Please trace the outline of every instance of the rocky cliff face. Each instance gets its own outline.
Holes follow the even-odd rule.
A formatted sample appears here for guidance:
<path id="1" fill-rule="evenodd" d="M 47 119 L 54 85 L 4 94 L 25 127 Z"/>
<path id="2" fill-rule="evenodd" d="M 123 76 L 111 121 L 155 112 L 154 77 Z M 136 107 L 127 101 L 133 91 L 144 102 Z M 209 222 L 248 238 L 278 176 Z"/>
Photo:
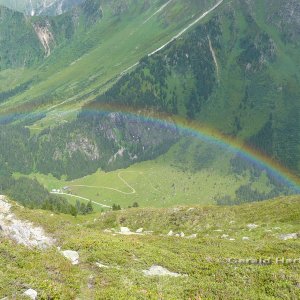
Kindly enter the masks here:
<path id="1" fill-rule="evenodd" d="M 51 49 L 53 44 L 54 46 L 54 37 L 51 31 L 51 26 L 49 22 L 47 20 L 44 25 L 40 23 L 37 23 L 33 24 L 34 29 L 39 39 L 39 40 L 43 47 L 45 52 L 45 55 L 48 56 L 51 54 Z"/>

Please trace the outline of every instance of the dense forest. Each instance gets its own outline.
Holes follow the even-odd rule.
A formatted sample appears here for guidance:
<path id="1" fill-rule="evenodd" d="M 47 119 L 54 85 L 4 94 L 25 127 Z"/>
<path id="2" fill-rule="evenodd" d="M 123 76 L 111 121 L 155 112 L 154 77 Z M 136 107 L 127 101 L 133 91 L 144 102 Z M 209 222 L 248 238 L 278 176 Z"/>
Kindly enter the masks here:
<path id="1" fill-rule="evenodd" d="M 81 113 L 76 121 L 58 127 L 48 128 L 33 136 L 29 129 L 19 125 L 1 125 L 0 130 L 0 164 L 5 165 L 12 172 L 19 172 L 25 174 L 36 172 L 47 174 L 51 173 L 58 178 L 64 175 L 69 179 L 78 178 L 94 172 L 100 168 L 108 171 L 126 167 L 136 162 L 154 158 L 167 151 L 178 138 L 176 126 L 166 122 L 165 125 L 147 121 L 142 117 L 113 113 L 98 113 L 86 111 Z"/>
<path id="2" fill-rule="evenodd" d="M 33 209 L 39 209 L 48 210 L 52 211 L 56 213 L 61 213 L 70 214 L 74 216 L 78 214 L 87 214 L 93 212 L 92 202 L 86 204 L 84 203 L 77 204 L 76 206 L 72 205 L 64 198 L 58 195 L 51 194 L 35 179 L 31 179 L 26 177 L 22 177 L 15 179 L 5 165 L 0 165 L 0 194 L 4 194 L 8 196 L 8 197 L 26 207 Z"/>

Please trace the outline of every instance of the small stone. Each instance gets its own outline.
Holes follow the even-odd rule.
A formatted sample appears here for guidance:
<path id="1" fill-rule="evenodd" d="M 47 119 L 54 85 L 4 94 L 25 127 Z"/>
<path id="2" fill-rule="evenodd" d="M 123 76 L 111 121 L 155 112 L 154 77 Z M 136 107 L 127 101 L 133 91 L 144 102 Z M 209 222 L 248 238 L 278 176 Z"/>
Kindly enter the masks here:
<path id="1" fill-rule="evenodd" d="M 248 237 L 242 237 L 243 242 L 244 241 L 249 240 L 251 239 Z"/>
<path id="2" fill-rule="evenodd" d="M 103 268 L 107 269 L 110 267 L 108 266 L 98 262 L 96 262 L 96 264 L 99 268 Z"/>
<path id="3" fill-rule="evenodd" d="M 160 266 L 154 265 L 147 270 L 143 270 L 144 275 L 147 276 L 164 276 L 179 277 L 184 275 L 178 273 L 172 272 L 171 272 L 165 268 Z"/>
<path id="4" fill-rule="evenodd" d="M 174 234 L 172 230 L 171 229 L 167 235 L 169 236 L 173 236 Z"/>
<path id="5" fill-rule="evenodd" d="M 185 236 L 184 232 L 181 232 L 180 235 L 180 237 L 185 237 Z"/>
<path id="6" fill-rule="evenodd" d="M 143 228 L 140 228 L 136 230 L 136 233 L 142 233 L 143 232 Z"/>
<path id="7" fill-rule="evenodd" d="M 224 234 L 220 237 L 223 239 L 225 239 L 229 237 L 229 236 L 230 235 Z"/>
<path id="8" fill-rule="evenodd" d="M 282 240 L 284 240 L 297 239 L 299 237 L 297 233 L 293 233 L 289 234 L 283 234 L 278 237 Z"/>
<path id="9" fill-rule="evenodd" d="M 255 229 L 260 226 L 257 225 L 255 224 L 248 224 L 247 226 L 250 230 Z"/>
<path id="10" fill-rule="evenodd" d="M 120 227 L 120 233 L 123 234 L 130 234 L 131 232 L 131 230 L 127 227 Z"/>
<path id="11" fill-rule="evenodd" d="M 197 234 L 192 234 L 186 238 L 190 239 L 194 239 L 197 238 Z"/>
<path id="12" fill-rule="evenodd" d="M 70 260 L 73 265 L 75 265 L 79 264 L 79 256 L 78 252 L 70 250 L 64 250 L 66 251 L 62 251 L 63 256 L 67 258 L 69 260 Z"/>
<path id="13" fill-rule="evenodd" d="M 24 295 L 28 297 L 33 300 L 37 299 L 37 297 L 38 293 L 34 290 L 32 289 L 28 289 L 28 290 L 24 292 Z"/>

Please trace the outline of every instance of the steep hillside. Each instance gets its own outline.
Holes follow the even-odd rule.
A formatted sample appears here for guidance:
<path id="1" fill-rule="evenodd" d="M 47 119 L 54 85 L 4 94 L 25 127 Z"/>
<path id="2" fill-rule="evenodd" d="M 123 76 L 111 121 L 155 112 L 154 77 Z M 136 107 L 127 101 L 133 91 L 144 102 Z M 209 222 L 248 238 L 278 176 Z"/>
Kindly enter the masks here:
<path id="1" fill-rule="evenodd" d="M 136 70 L 125 76 L 114 86 L 98 98 L 99 103 L 123 104 L 137 109 L 145 107 L 180 115 L 198 120 L 231 136 L 236 136 L 282 163 L 299 174 L 300 153 L 298 145 L 300 128 L 298 113 L 299 109 L 299 45 L 298 41 L 300 5 L 295 1 L 281 1 L 231 1 L 221 6 L 210 20 L 172 43 L 158 53 L 143 58 Z"/>
<path id="2" fill-rule="evenodd" d="M 85 1 L 83 0 L 28 0 L 0 0 L 0 5 L 3 5 L 14 10 L 20 11 L 29 16 L 40 15 L 59 15 L 70 10 L 75 6 Z"/>
<path id="3" fill-rule="evenodd" d="M 262 203 L 232 207 L 175 207 L 171 209 L 131 209 L 119 212 L 111 212 L 76 218 L 64 215 L 54 215 L 46 212 L 28 210 L 13 204 L 11 213 L 7 204 L 1 200 L 0 207 L 1 223 L 10 213 L 10 220 L 1 232 L 0 255 L 0 264 L 2 275 L 0 279 L 0 297 L 19 298 L 28 289 L 34 289 L 40 298 L 87 299 L 198 299 L 296 299 L 300 298 L 299 255 L 300 246 L 299 241 L 299 197 L 290 197 Z M 39 238 L 42 234 L 44 243 L 49 241 L 50 247 L 43 250 L 26 247 L 27 239 L 19 240 L 27 231 L 35 232 L 41 225 L 45 230 L 38 230 Z M 77 251 L 79 258 L 72 263 L 62 255 L 65 250 Z M 9 230 L 12 223 L 16 225 L 26 223 L 26 229 L 12 235 Z M 38 237 L 33 234 L 31 244 Z M 19 241 L 22 245 L 16 244 L 15 240 Z"/>
<path id="4" fill-rule="evenodd" d="M 11 68 L 24 68 L 37 62 L 40 61 L 43 56 L 43 48 L 39 41 L 39 40 L 31 23 L 23 14 L 0 6 L 0 16 L 1 14 L 0 27 L 1 42 L 0 49 L 0 70 Z"/>
<path id="5" fill-rule="evenodd" d="M 57 17 L 36 17 L 29 20 L 38 24 L 42 33 L 47 32 L 47 36 L 55 42 L 46 43 L 45 57 L 39 66 L 34 68 L 18 70 L 22 75 L 22 79 L 5 86 L 2 91 L 15 88 L 25 80 L 36 79 L 35 83 L 30 85 L 30 89 L 16 94 L 7 101 L 1 105 L 1 114 L 13 114 L 17 111 L 26 111 L 30 113 L 34 110 L 41 109 L 55 109 L 58 105 L 69 104 L 73 107 L 76 102 L 84 102 L 103 92 L 110 85 L 125 71 L 147 53 L 154 51 L 206 11 L 212 8 L 217 1 L 212 0 L 199 2 L 176 0 L 164 5 L 159 0 L 134 2 L 88 0 L 70 12 Z"/>
<path id="6" fill-rule="evenodd" d="M 36 66 L 42 62 L 51 54 L 52 50 L 60 45 L 60 44 L 69 40 L 80 31 L 81 35 L 102 18 L 102 12 L 98 1 L 94 1 L 88 1 L 83 5 L 66 14 L 62 17 L 28 17 L 23 14 L 1 6 L 0 7 L 1 20 L 0 25 L 0 31 L 2 42 L 0 46 L 0 70 L 15 69 L 27 69 L 32 66 Z M 22 80 L 20 85 L 14 87 L 9 91 L 4 91 L 7 95 L 2 95 L 1 100 L 7 100 L 16 94 L 23 92 L 37 81 L 38 73 L 34 72 L 32 76 L 27 82 L 26 89 L 22 88 Z"/>

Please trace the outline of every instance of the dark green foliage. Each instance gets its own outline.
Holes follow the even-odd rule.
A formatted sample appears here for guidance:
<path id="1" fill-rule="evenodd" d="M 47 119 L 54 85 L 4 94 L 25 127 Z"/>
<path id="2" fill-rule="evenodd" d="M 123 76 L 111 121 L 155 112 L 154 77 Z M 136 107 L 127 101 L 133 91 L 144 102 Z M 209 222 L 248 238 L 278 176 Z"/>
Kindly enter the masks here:
<path id="1" fill-rule="evenodd" d="M 0 92 L 0 103 L 3 102 L 7 101 L 10 98 L 22 92 L 23 92 L 29 88 L 33 81 L 32 80 L 27 82 L 26 82 L 12 89 L 6 91 Z"/>
<path id="2" fill-rule="evenodd" d="M 0 6 L 0 14 L 1 18 L 0 23 L 0 34 L 1 38 L 0 53 L 0 70 L 15 67 L 23 67 L 32 65 L 42 59 L 44 55 L 44 51 L 40 43 L 32 25 L 23 14 Z"/>
<path id="3" fill-rule="evenodd" d="M 179 104 L 184 104 L 186 111 L 186 116 L 193 118 L 200 112 L 203 104 L 207 101 L 213 90 L 216 84 L 216 73 L 213 58 L 209 46 L 208 37 L 210 34 L 216 48 L 220 46 L 217 40 L 220 33 L 219 25 L 216 19 L 212 19 L 207 25 L 200 26 L 186 36 L 183 42 L 179 41 L 170 46 L 164 51 L 158 53 L 151 57 L 144 57 L 135 71 L 123 77 L 110 89 L 96 100 L 101 103 L 120 104 L 132 107 L 154 108 L 157 110 L 172 113 L 183 113 Z M 174 86 L 173 81 L 174 76 L 180 78 L 181 82 Z M 177 90 L 183 90 L 184 97 L 180 97 Z"/>
<path id="4" fill-rule="evenodd" d="M 24 206 L 34 209 L 43 209 L 53 211 L 59 213 L 71 214 L 75 216 L 77 213 L 75 207 L 70 204 L 65 198 L 59 197 L 55 195 L 51 195 L 48 191 L 35 180 L 23 177 L 16 180 L 11 177 L 6 175 L 6 176 L 2 178 L 0 177 L 1 191 L 8 195 L 10 198 L 18 202 Z"/>
<path id="5" fill-rule="evenodd" d="M 86 204 L 77 200 L 76 203 L 75 208 L 76 206 L 76 212 L 79 214 L 84 215 L 89 214 L 93 212 L 93 209 L 92 202 L 90 201 Z"/>
<path id="6" fill-rule="evenodd" d="M 121 206 L 116 204 L 113 204 L 112 206 L 112 210 L 115 211 L 121 210 Z"/>

